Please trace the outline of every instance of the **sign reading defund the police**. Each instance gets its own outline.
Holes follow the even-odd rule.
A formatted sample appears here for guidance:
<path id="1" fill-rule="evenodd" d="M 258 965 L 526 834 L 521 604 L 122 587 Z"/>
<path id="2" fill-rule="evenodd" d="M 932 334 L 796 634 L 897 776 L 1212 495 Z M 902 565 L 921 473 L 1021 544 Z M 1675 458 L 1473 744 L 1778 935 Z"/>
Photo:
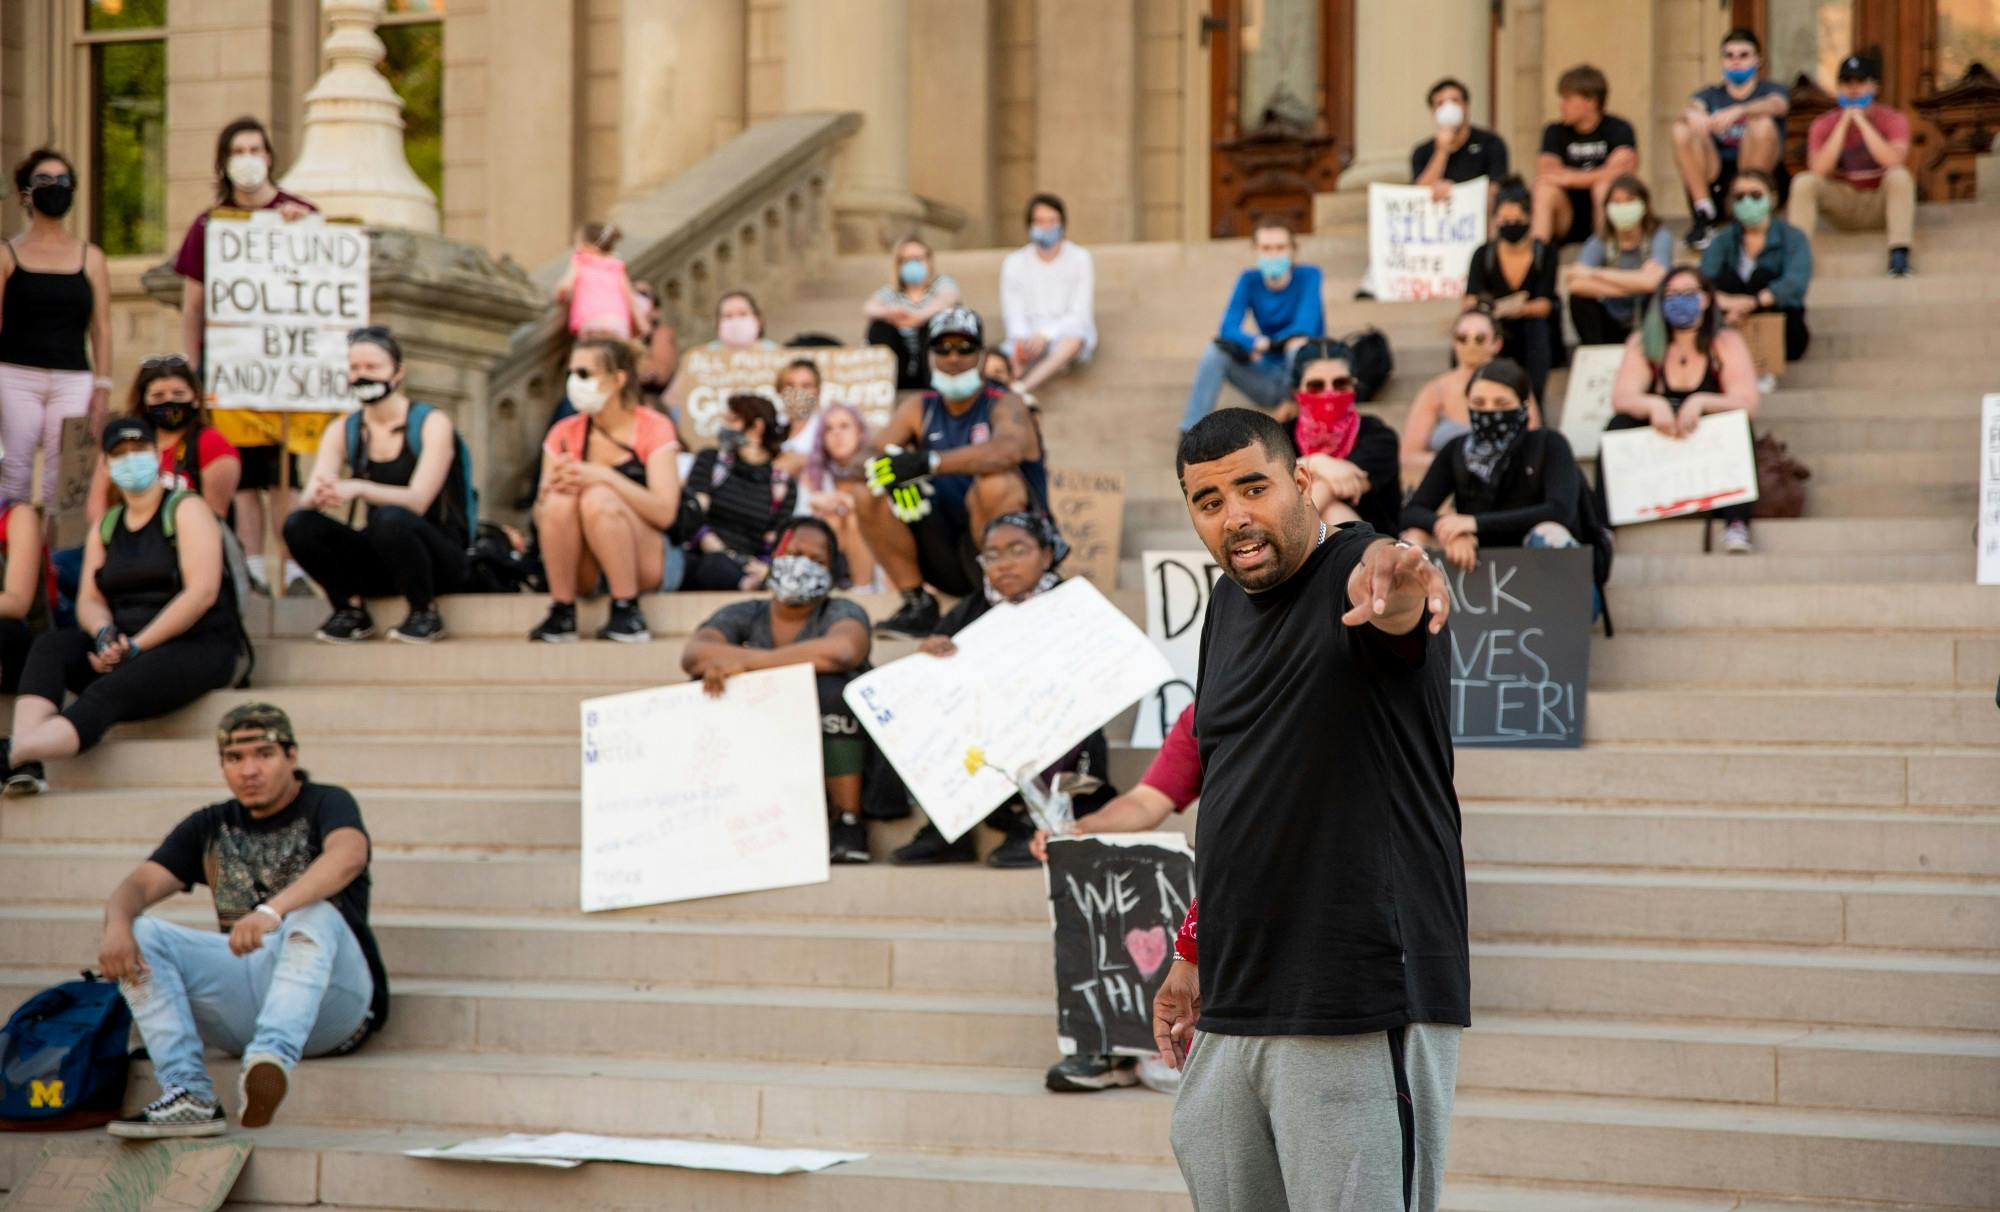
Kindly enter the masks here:
<path id="1" fill-rule="evenodd" d="M 286 224 L 275 210 L 258 210 L 243 218 L 211 217 L 207 228 L 205 274 L 205 367 L 209 400 L 214 407 L 269 411 L 341 411 L 353 407 L 347 384 L 347 334 L 367 322 L 369 311 L 369 236 L 359 225 L 332 223 L 314 215 Z"/>
<path id="2" fill-rule="evenodd" d="M 1194 897 L 1194 861 L 1185 838 L 1175 832 L 1056 838 L 1048 843 L 1047 875 L 1054 934 L 1059 1046 L 1064 1053 L 1150 1055 L 1157 1052 L 1151 1028 L 1151 1004 L 1173 960 L 1173 941 Z"/>
<path id="3" fill-rule="evenodd" d="M 1434 200 L 1430 186 L 1403 186 L 1375 183 L 1369 185 L 1371 270 L 1376 298 L 1390 302 L 1462 297 L 1472 256 L 1485 239 L 1486 177 L 1455 185 L 1443 201 Z"/>
<path id="4" fill-rule="evenodd" d="M 1592 608 L 1592 553 L 1584 547 L 1564 549 L 1480 549 L 1476 567 L 1466 572 L 1443 564 L 1453 601 L 1448 631 L 1450 641 L 1451 731 L 1457 745 L 1532 747 L 1578 747 L 1583 740 Z"/>

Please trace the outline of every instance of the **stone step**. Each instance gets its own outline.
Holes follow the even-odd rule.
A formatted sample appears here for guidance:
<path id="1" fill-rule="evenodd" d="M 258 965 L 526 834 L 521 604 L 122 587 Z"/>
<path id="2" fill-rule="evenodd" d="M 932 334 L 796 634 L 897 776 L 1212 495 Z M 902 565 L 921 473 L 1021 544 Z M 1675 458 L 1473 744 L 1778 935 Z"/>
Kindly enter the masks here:
<path id="1" fill-rule="evenodd" d="M 1612 598 L 1619 628 L 1616 638 L 1592 640 L 1591 688 L 1621 689 L 1714 687 L 1738 689 L 1807 688 L 1828 690 L 1905 687 L 1983 689 L 2000 669 L 1987 659 L 2000 650 L 2000 640 L 1941 632 L 1745 632 L 1737 634 L 1710 632 L 1627 631 L 1627 611 L 1641 613 L 1645 600 L 1629 605 L 1616 591 Z"/>
<path id="2" fill-rule="evenodd" d="M 2000 745 L 2000 721 L 1991 695 L 1982 691 L 1949 692 L 1786 690 L 1740 690 L 1592 689 L 1586 728 L 1586 742 L 1633 743 L 1641 742 L 1808 743 Z"/>
<path id="3" fill-rule="evenodd" d="M 547 613 L 548 599 L 534 594 L 457 594 L 440 597 L 439 605 L 448 627 L 448 642 L 463 638 L 520 639 L 524 648 L 558 654 L 589 650 L 620 651 L 588 637 L 575 644 L 528 645 L 526 635 Z M 628 646 L 627 654 L 653 654 L 661 637 L 685 637 L 723 607 L 761 594 L 686 591 L 645 595 L 639 600 L 657 644 Z M 328 608 L 323 599 L 279 598 L 275 603 L 259 598 L 247 622 L 254 637 L 310 638 L 325 618 Z M 604 623 L 609 611 L 609 599 L 601 595 L 578 603 L 579 631 L 590 637 Z M 846 593 L 873 616 L 886 616 L 898 607 L 896 594 Z M 368 603 L 380 632 L 402 617 L 402 599 L 375 599 Z M 369 641 L 350 646 L 325 645 L 332 650 L 367 651 L 380 644 Z M 536 678 L 524 671 L 523 680 L 566 680 Z"/>
<path id="4" fill-rule="evenodd" d="M 1622 595 L 1632 587 L 1662 585 L 1749 585 L 1828 584 L 1844 586 L 1865 583 L 1954 582 L 1972 584 L 1976 574 L 1976 553 L 1968 539 L 1960 550 L 1945 552 L 1919 552 L 1900 549 L 1875 553 L 1774 553 L 1761 550 L 1750 555 L 1727 555 L 1721 551 L 1718 532 L 1716 550 L 1708 553 L 1627 555 L 1621 550 L 1613 566 L 1613 583 Z"/>

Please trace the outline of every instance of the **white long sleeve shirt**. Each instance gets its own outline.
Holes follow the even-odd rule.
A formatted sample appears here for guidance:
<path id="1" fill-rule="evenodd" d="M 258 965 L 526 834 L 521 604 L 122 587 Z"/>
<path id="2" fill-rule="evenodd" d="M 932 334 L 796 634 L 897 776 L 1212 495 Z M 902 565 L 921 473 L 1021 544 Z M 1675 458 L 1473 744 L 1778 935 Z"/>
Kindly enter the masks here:
<path id="1" fill-rule="evenodd" d="M 1088 250 L 1066 240 L 1053 260 L 1044 260 L 1032 243 L 1010 253 L 1002 264 L 1000 289 L 1003 320 L 1009 341 L 1036 334 L 1052 341 L 1072 336 L 1084 341 L 1083 357 L 1094 351 L 1098 340 L 1094 319 L 1094 265 Z"/>

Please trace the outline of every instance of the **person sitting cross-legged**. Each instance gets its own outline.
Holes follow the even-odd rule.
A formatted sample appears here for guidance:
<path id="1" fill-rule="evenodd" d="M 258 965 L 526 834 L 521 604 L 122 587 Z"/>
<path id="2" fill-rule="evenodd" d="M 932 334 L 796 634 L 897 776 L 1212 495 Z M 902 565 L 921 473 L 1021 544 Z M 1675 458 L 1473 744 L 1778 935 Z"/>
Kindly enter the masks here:
<path id="1" fill-rule="evenodd" d="M 1030 243 L 1009 254 L 1002 263 L 1000 284 L 1001 308 L 1008 336 L 1002 345 L 1011 363 L 1011 389 L 1031 406 L 1036 404 L 1035 394 L 1045 382 L 1074 363 L 1087 362 L 1098 345 L 1094 316 L 1094 263 L 1089 252 L 1065 237 L 1066 210 L 1060 198 L 1044 192 L 1031 198 L 1025 214 Z"/>
<path id="2" fill-rule="evenodd" d="M 338 786 L 313 782 L 299 766 L 297 739 L 287 714 L 268 703 L 247 703 L 225 713 L 216 731 L 222 774 L 233 798 L 192 812 L 108 899 L 98 965 L 103 976 L 118 980 L 161 1087 L 161 1095 L 138 1112 L 107 1125 L 112 1136 L 136 1139 L 221 1135 L 226 1118 L 202 1055 L 205 1046 L 243 1057 L 237 1085 L 239 1121 L 244 1128 L 265 1127 L 286 1095 L 299 1059 L 351 1053 L 386 1022 L 390 1002 L 386 972 L 368 923 L 370 841 L 354 797 Z M 210 885 L 220 930 L 198 930 L 144 914 L 148 907 L 198 884 Z"/>
<path id="3" fill-rule="evenodd" d="M 1716 231 L 1702 258 L 1702 271 L 1714 285 L 1724 321 L 1739 326 L 1752 314 L 1774 312 L 1782 315 L 1785 329 L 1785 354 L 1787 362 L 1801 360 L 1810 345 L 1805 303 L 1813 272 L 1813 255 L 1807 236 L 1773 213 L 1778 189 L 1770 176 L 1760 171 L 1746 169 L 1732 183 L 1729 195 L 1730 221 Z M 1775 388 L 1775 380 L 1759 382 L 1761 392 Z"/>
<path id="4" fill-rule="evenodd" d="M 1575 262 L 1564 271 L 1564 283 L 1570 297 L 1570 310 L 1581 345 L 1619 344 L 1629 337 L 1642 306 L 1674 263 L 1674 239 L 1652 208 L 1650 192 L 1638 176 L 1622 175 L 1612 183 L 1604 208 L 1603 226 L 1585 242 Z"/>

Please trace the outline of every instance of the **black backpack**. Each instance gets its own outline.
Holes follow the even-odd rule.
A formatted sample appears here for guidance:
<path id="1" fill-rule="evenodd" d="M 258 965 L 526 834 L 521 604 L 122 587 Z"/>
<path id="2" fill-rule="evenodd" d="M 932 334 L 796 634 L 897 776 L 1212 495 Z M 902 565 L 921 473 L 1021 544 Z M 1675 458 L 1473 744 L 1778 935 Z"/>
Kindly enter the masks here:
<path id="1" fill-rule="evenodd" d="M 1394 366 L 1393 353 L 1386 335 L 1376 328 L 1371 326 L 1346 335 L 1341 341 L 1350 349 L 1349 365 L 1356 382 L 1356 401 L 1364 404 L 1375 397 L 1393 374 Z"/>

